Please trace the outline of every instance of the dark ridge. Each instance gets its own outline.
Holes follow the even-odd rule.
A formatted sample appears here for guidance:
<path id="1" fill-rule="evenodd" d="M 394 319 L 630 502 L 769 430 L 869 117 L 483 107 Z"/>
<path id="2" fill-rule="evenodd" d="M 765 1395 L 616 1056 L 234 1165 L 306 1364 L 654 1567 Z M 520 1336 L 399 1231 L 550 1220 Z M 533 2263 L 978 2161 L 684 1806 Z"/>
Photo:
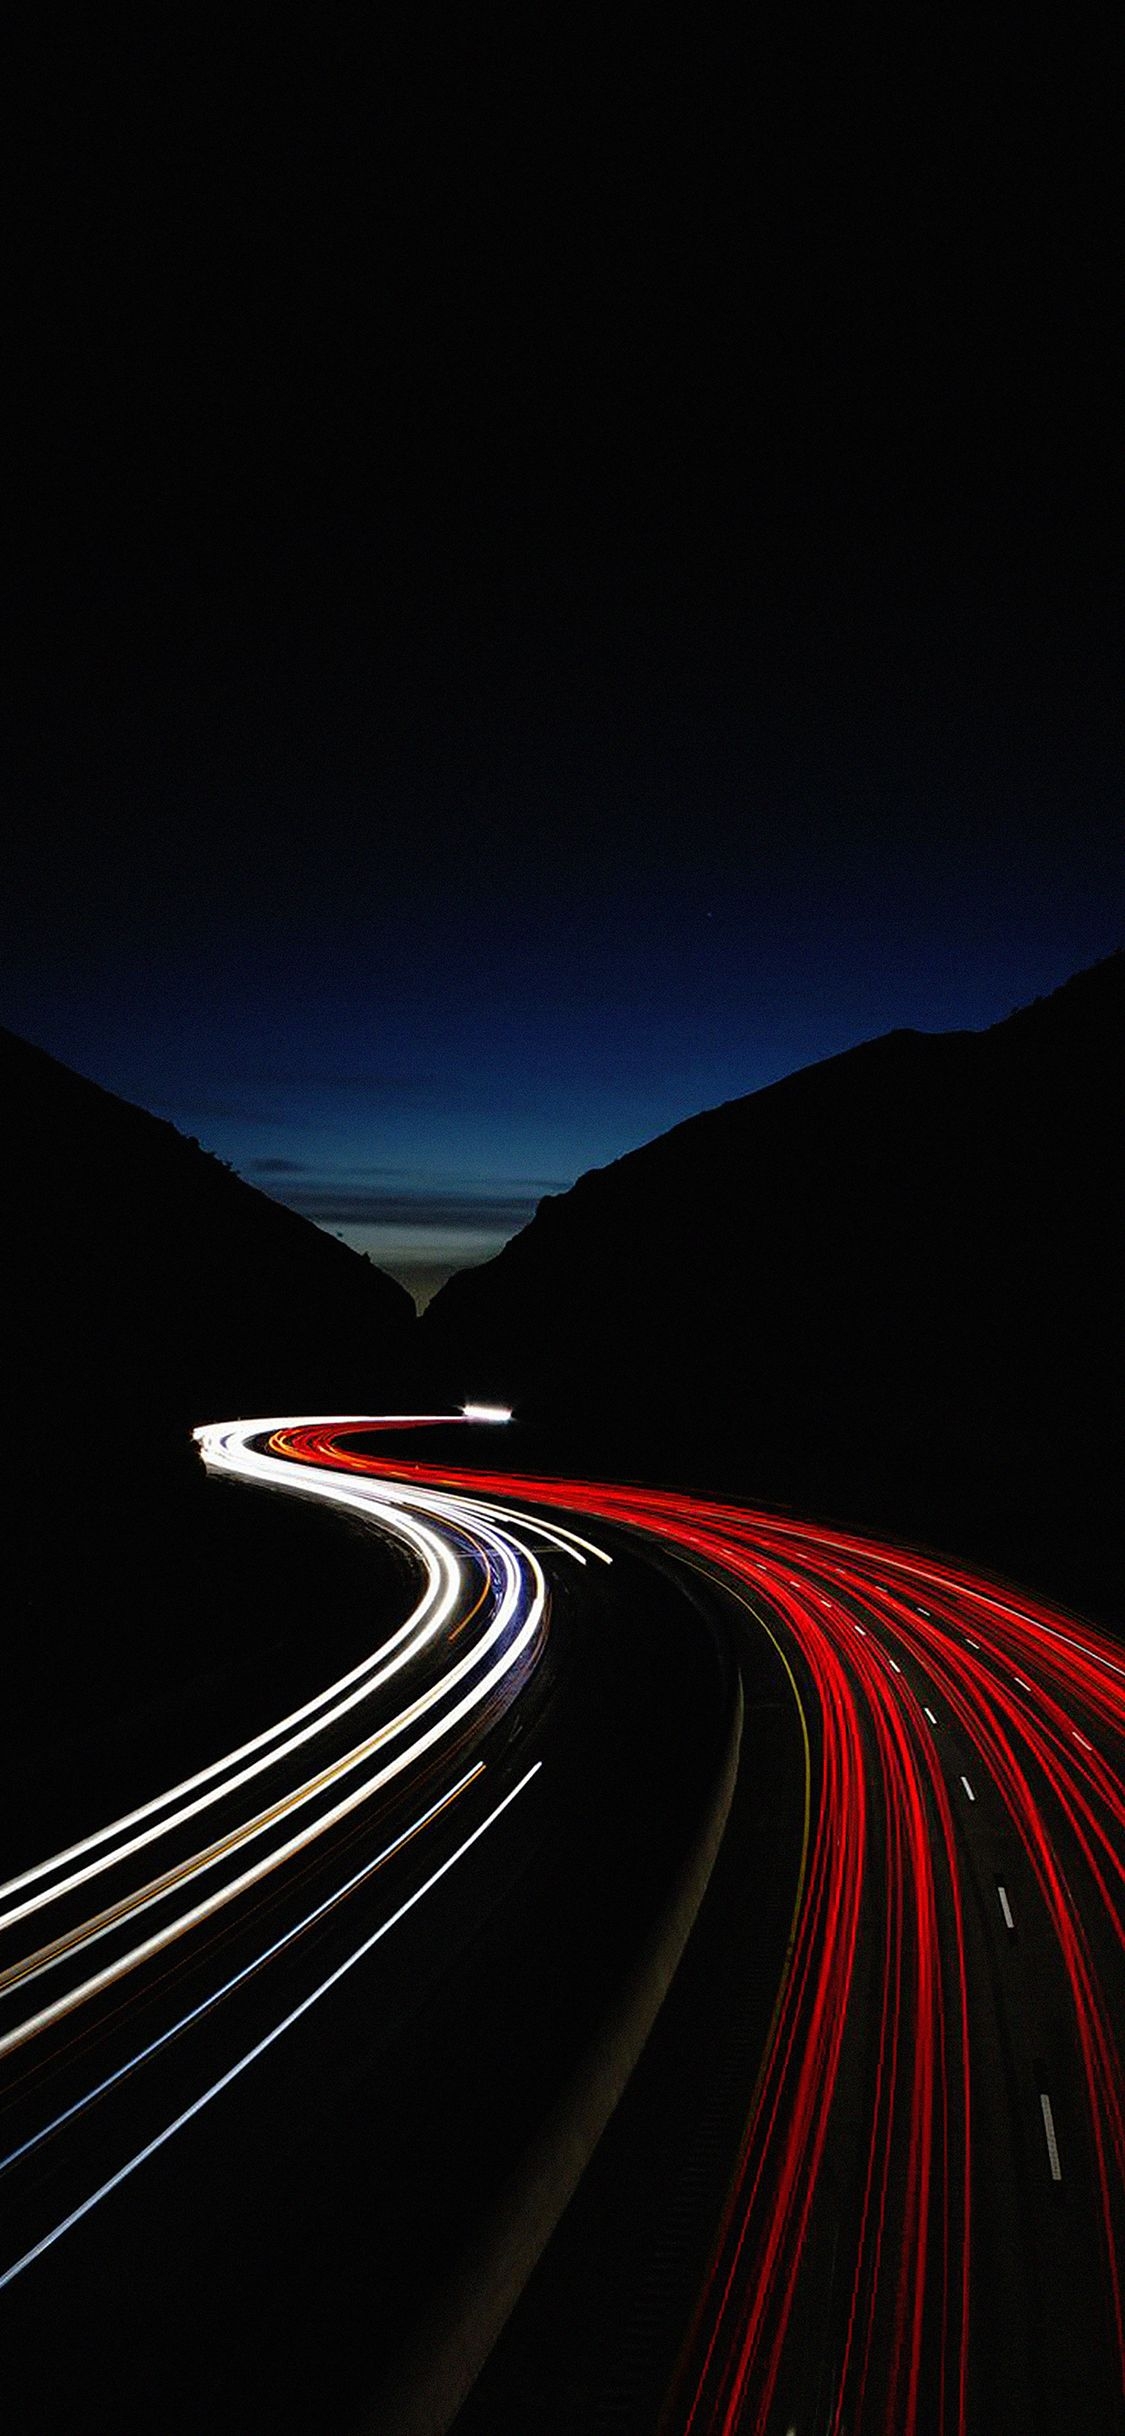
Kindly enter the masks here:
<path id="1" fill-rule="evenodd" d="M 531 1223 L 489 1264 L 451 1279 L 426 1312 L 418 1333 L 445 1394 L 500 1397 L 516 1406 L 529 1458 L 724 1491 L 921 1538 L 1039 1580 L 1076 1603 L 1120 1610 L 1119 1537 L 1122 1023 L 1125 957 L 1118 953 L 981 1034 L 894 1032 L 697 1117 L 543 1203 Z"/>
<path id="2" fill-rule="evenodd" d="M 98 1809 L 104 1772 L 128 1780 L 137 1752 L 159 1772 L 178 1704 L 194 1715 L 193 1765 L 209 1741 L 208 1715 L 271 1699 L 278 1685 L 313 1688 L 321 1673 L 324 1632 L 368 1630 L 374 1566 L 355 1567 L 300 1516 L 263 1514 L 273 1502 L 208 1486 L 190 1433 L 197 1423 L 242 1414 L 392 1408 L 407 1394 L 417 1323 L 409 1295 L 360 1256 L 255 1190 L 174 1128 L 95 1086 L 11 1034 L 0 1032 L 0 1135 L 8 1158 L 0 1232 L 4 1308 L 2 1386 L 7 1510 L 3 1565 L 9 1701 L 0 1752 L 21 1835 L 41 1792 L 53 1816 L 74 1796 L 82 1811 Z"/>
<path id="3" fill-rule="evenodd" d="M 7 1287 L 5 1390 L 8 1426 L 20 1429 L 30 1412 L 80 1408 L 87 1427 L 96 1415 L 134 1415 L 142 1428 L 167 1419 L 186 1427 L 231 1413 L 295 1409 L 294 1399 L 311 1398 L 311 1409 L 350 1397 L 379 1400 L 387 1374 L 401 1376 L 413 1338 L 414 1308 L 404 1289 L 354 1252 L 255 1189 L 173 1127 L 91 1083 L 9 1033 L 0 1032 L 0 1121 L 10 1180 L 0 1224 L 0 1256 Z"/>

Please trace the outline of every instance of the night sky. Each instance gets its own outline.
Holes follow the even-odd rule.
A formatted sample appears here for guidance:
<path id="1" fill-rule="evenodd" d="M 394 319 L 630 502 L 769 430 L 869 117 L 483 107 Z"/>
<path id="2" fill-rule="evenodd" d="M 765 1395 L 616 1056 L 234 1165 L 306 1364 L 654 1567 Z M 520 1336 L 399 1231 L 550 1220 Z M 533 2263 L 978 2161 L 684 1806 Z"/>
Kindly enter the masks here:
<path id="1" fill-rule="evenodd" d="M 1111 64 L 1059 21 L 1045 40 L 982 17 L 753 23 L 751 11 L 405 6 L 309 17 L 300 43 L 275 11 L 46 13 L 10 104 L 8 384 L 19 432 L 6 457 L 5 874 L 0 1021 L 201 1139 L 266 1189 L 366 1249 L 416 1290 L 499 1247 L 542 1196 L 690 1114 L 893 1025 L 983 1025 L 1121 943 L 1124 927 L 1117 656 L 1121 399 L 1114 386 L 1116 151 Z"/>

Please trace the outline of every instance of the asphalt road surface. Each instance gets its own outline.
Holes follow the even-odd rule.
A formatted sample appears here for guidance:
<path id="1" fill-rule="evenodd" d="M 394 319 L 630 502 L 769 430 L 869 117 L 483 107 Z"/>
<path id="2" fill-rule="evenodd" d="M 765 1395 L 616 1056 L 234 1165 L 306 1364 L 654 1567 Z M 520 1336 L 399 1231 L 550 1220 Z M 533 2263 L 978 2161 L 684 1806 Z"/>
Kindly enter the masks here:
<path id="1" fill-rule="evenodd" d="M 772 1867 L 784 1898 L 767 2011 L 743 2044 L 706 2220 L 695 2224 L 645 2377 L 584 2364 L 580 2420 L 565 2376 L 551 2373 L 550 2289 L 520 2354 L 520 2307 L 481 2382 L 495 2427 L 963 2436 L 1125 2428 L 1125 2091 L 1119 2047 L 1125 2012 L 1125 1665 L 1118 1645 L 1085 1623 L 938 1561 L 792 1520 L 636 1489 L 445 1468 L 357 1419 L 234 1423 L 199 1433 L 208 1465 L 359 1510 L 410 1548 L 419 1594 L 362 1663 L 291 1715 L 0 1889 L 0 2185 L 5 2197 L 0 2286 L 20 2428 L 167 2426 L 184 2423 L 271 2427 L 288 2423 L 275 2373 L 280 2349 L 294 2422 L 361 2425 L 384 2372 L 353 2340 L 370 2240 L 349 2281 L 323 2227 L 350 2187 L 326 2080 L 348 2079 L 358 2040 L 368 2058 L 355 2177 L 382 2173 L 410 2240 L 379 2248 L 378 2351 L 428 2288 L 434 2307 L 506 2130 L 505 2174 L 539 2120 L 535 2060 L 511 2004 L 541 2025 L 551 1943 L 589 1963 L 590 1990 L 558 1998 L 576 2054 L 606 2006 L 635 1920 L 649 1927 L 721 1757 L 722 1668 L 748 1695 L 741 1771 L 766 1770 L 755 1691 L 769 1668 L 785 1758 Z M 760 1934 L 753 1885 L 738 1900 L 727 1855 L 706 1934 L 734 1951 Z M 614 1576 L 634 1622 L 612 1665 L 566 1617 L 608 1613 Z M 664 2106 L 707 2114 L 706 2072 L 692 2072 L 691 1943 L 677 1985 L 688 1990 L 684 2077 Z M 270 2218 L 293 2204 L 294 2154 L 302 2160 L 298 2250 L 272 2242 Z M 659 2253 L 669 2192 L 631 2232 L 632 2254 Z M 482 2125 L 478 2150 L 452 2134 L 462 2043 L 465 2104 Z M 574 2276 L 559 2270 L 556 2316 L 574 2345 Z M 211 2352 L 238 2325 L 242 2351 L 227 2385 Z M 559 1621 L 578 1695 L 561 1690 L 552 1637 Z M 586 1789 L 590 1810 L 577 1843 L 559 1829 Z M 682 1750 L 675 1743 L 676 1669 L 685 1666 Z M 644 1656 L 671 1695 L 654 1707 Z M 700 2057 L 715 2031 L 699 1995 Z"/>

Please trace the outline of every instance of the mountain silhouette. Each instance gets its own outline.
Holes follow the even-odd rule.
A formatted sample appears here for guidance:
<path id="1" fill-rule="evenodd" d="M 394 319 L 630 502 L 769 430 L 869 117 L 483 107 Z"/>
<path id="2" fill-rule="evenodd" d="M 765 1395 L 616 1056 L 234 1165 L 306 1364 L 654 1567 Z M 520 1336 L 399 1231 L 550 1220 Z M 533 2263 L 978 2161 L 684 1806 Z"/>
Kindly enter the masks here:
<path id="1" fill-rule="evenodd" d="M 1118 953 L 981 1034 L 896 1031 L 692 1119 L 551 1199 L 491 1263 L 451 1278 L 426 1311 L 418 1331 L 435 1379 L 449 1396 L 497 1397 L 515 1406 L 525 1446 L 552 1464 L 725 1491 L 926 1539 L 1043 1581 L 1079 1603 L 1119 1604 L 1122 1019 L 1125 957 Z"/>
<path id="2" fill-rule="evenodd" d="M 345 1642 L 352 1623 L 368 1638 L 381 1561 L 371 1534 L 357 1551 L 306 1506 L 209 1487 L 190 1433 L 197 1423 L 237 1415 L 393 1408 L 407 1392 L 417 1322 L 410 1296 L 363 1258 L 248 1185 L 172 1127 L 92 1084 L 13 1035 L 0 1032 L 0 1129 L 8 1177 L 0 1208 L 4 1317 L 2 1386 L 7 1518 L 2 1557 L 7 1626 L 0 1844 L 34 1854 L 36 1841 L 97 1817 L 141 1766 L 195 1766 L 230 1719 L 252 1726 L 322 1679 L 324 1617 Z"/>
<path id="3" fill-rule="evenodd" d="M 251 1186 L 173 1127 L 91 1083 L 10 1033 L 0 1031 L 0 1121 L 10 1180 L 0 1217 L 0 1252 L 8 1285 L 4 1387 L 7 1425 L 19 1428 L 31 1410 L 63 1410 L 77 1399 L 92 1414 L 135 1417 L 141 1429 L 166 1418 L 186 1427 L 229 1413 L 323 1408 L 355 1398 L 379 1401 L 388 1371 L 400 1379 L 414 1330 L 414 1306 L 402 1287 L 337 1241 Z"/>

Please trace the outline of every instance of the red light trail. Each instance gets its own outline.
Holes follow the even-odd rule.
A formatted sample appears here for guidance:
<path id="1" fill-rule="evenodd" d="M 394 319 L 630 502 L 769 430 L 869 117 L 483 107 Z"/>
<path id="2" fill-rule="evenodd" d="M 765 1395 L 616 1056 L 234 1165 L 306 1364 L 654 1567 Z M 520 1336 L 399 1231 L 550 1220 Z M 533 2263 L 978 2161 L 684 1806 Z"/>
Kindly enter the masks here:
<path id="1" fill-rule="evenodd" d="M 818 2423 L 835 2432 L 968 2436 L 988 2310 L 974 2278 L 976 2207 L 999 2134 L 971 2034 L 981 1933 L 969 1920 L 989 1869 L 1000 1935 L 1016 1934 L 1011 1878 L 1019 1872 L 1029 1945 L 1051 1947 L 1044 1978 L 1059 1973 L 1082 2107 L 1069 2106 L 1070 2158 L 1060 2161 L 1056 2092 L 1028 2084 L 1044 2176 L 1051 2185 L 1091 2164 L 1085 2203 L 1103 2278 L 1105 2349 L 1125 2390 L 1121 2236 L 1125 2213 L 1125 2086 L 1113 2021 L 1124 1948 L 1125 1796 L 1121 1774 L 1125 1671 L 1116 1643 L 1083 1622 L 955 1566 L 802 1522 L 651 1490 L 387 1462 L 356 1445 L 372 1422 L 282 1428 L 269 1442 L 277 1457 L 565 1511 L 653 1535 L 728 1584 L 782 1652 L 801 1712 L 808 1766 L 805 1839 L 786 1970 L 694 2325 L 686 2342 L 665 2426 L 696 2436 L 805 2424 L 790 2397 L 810 2390 L 810 2329 L 817 2330 Z M 824 2267 L 826 2210 L 834 2217 L 829 2268 Z"/>
<path id="2" fill-rule="evenodd" d="M 294 1710 L 0 1887 L 0 2169 L 10 2214 L 0 2293 L 25 2289 L 167 2151 L 189 2148 L 194 2126 L 315 2011 L 328 2020 L 338 1988 L 480 1851 L 513 1850 L 551 1772 L 550 1700 L 535 1706 L 554 1593 L 545 1567 L 613 1568 L 612 1534 L 627 1534 L 631 1634 L 646 1616 L 631 1568 L 637 1552 L 695 1569 L 745 1671 L 739 1769 L 753 1771 L 770 1705 L 747 1703 L 757 1642 L 796 1721 L 796 1769 L 774 1773 L 790 1809 L 768 1835 L 789 1933 L 767 2035 L 734 2084 L 742 2117 L 725 2119 L 726 2190 L 715 2192 L 709 2254 L 682 2309 L 660 2436 L 961 2436 L 1120 2428 L 1125 2375 L 1125 2087 L 1117 2028 L 1125 2013 L 1125 1668 L 1119 1644 L 1093 1626 L 961 1567 L 839 1530 L 663 1491 L 428 1464 L 378 1450 L 377 1434 L 424 1424 L 366 1419 L 219 1423 L 195 1433 L 210 1469 L 337 1504 L 405 1543 L 418 1595 L 409 1614 L 380 1622 L 377 1646 Z M 726 1871 L 721 1936 L 754 1940 L 754 1884 L 733 1895 Z M 632 1732 L 633 1638 L 621 1732 Z M 507 1416 L 470 1407 L 470 1423 Z"/>

